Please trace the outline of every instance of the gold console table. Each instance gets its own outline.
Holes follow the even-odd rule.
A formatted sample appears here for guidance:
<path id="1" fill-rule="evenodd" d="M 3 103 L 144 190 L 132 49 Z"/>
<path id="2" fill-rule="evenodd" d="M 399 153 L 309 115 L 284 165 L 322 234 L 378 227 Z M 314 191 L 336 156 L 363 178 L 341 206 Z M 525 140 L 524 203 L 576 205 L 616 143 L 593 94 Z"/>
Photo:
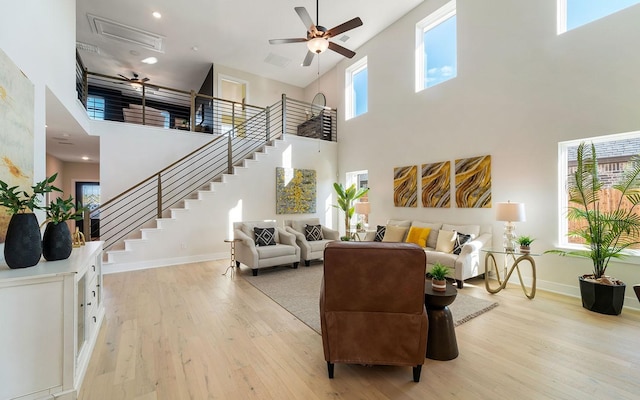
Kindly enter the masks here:
<path id="1" fill-rule="evenodd" d="M 497 250 L 491 249 L 481 249 L 486 253 L 485 260 L 485 287 L 488 292 L 494 294 L 499 292 L 504 289 L 512 274 L 516 269 L 520 283 L 524 293 L 527 298 L 532 299 L 535 297 L 536 287 L 536 266 L 533 257 L 540 254 L 528 253 L 523 253 L 516 250 L 511 251 L 502 249 Z M 529 261 L 532 271 L 532 286 L 528 292 L 523 280 L 520 269 L 520 263 L 524 261 Z M 505 275 L 502 281 L 499 269 L 495 257 L 496 253 L 504 255 L 504 263 L 503 261 Z M 489 273 L 493 267 L 499 286 L 491 288 L 490 284 Z M 510 261 L 511 265 L 507 266 Z"/>

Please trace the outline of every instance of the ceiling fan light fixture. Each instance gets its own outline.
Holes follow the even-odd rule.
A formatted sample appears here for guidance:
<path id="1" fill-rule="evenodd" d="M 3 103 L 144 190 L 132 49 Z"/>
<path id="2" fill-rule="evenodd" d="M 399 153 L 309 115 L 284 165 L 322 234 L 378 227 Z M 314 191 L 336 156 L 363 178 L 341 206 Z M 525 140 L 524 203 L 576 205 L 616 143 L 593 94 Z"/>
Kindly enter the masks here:
<path id="1" fill-rule="evenodd" d="M 310 51 L 319 54 L 327 50 L 329 46 L 329 41 L 323 38 L 317 37 L 307 41 L 307 46 Z"/>
<path id="2" fill-rule="evenodd" d="M 142 86 L 143 85 L 137 82 L 132 82 L 130 83 L 131 87 L 132 87 L 136 90 L 141 90 Z"/>

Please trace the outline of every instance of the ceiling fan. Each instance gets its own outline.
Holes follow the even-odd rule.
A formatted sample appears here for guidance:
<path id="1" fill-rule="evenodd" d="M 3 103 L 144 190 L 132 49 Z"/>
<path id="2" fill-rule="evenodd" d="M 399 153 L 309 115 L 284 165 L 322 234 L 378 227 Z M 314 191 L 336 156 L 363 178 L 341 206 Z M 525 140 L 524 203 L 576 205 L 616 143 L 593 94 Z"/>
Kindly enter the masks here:
<path id="1" fill-rule="evenodd" d="M 319 24 L 314 24 L 305 7 L 294 7 L 295 10 L 307 29 L 306 38 L 274 39 L 269 40 L 269 44 L 284 44 L 291 43 L 306 42 L 309 50 L 303 62 L 302 66 L 310 66 L 315 54 L 319 54 L 323 52 L 328 48 L 348 58 L 352 58 L 356 53 L 329 40 L 331 38 L 350 30 L 363 25 L 362 20 L 358 17 L 352 19 L 328 30 Z M 316 0 L 316 11 L 317 9 L 316 21 L 318 22 L 318 5 L 319 1 Z"/>
<path id="2" fill-rule="evenodd" d="M 121 74 L 117 74 L 121 77 L 127 81 L 134 89 L 139 90 L 144 86 L 148 89 L 153 90 L 157 90 L 160 89 L 156 86 L 145 84 L 151 79 L 147 77 L 143 78 L 139 78 L 139 76 L 137 73 L 133 72 L 131 78 Z"/>

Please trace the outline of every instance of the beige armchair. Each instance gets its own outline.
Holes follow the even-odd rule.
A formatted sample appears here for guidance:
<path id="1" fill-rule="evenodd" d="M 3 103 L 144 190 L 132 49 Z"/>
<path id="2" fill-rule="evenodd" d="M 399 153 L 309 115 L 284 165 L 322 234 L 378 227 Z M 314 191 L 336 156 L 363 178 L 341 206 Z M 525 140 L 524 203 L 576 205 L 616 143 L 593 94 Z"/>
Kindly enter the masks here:
<path id="1" fill-rule="evenodd" d="M 295 235 L 286 232 L 283 228 L 278 228 L 275 221 L 247 221 L 245 222 L 234 222 L 234 238 L 240 240 L 236 242 L 235 251 L 236 264 L 239 268 L 241 262 L 251 268 L 254 276 L 257 276 L 259 269 L 263 268 L 291 263 L 294 269 L 298 267 L 300 259 L 300 249 L 296 243 Z"/>
<path id="2" fill-rule="evenodd" d="M 348 242 L 337 242 L 327 244 L 324 256 L 324 272 L 320 296 L 320 315 L 323 347 L 329 378 L 334 378 L 334 363 L 413 366 L 413 380 L 418 383 L 426 354 L 428 330 L 428 320 L 424 302 L 425 272 L 425 253 L 418 245 L 408 243 Z"/>
<path id="3" fill-rule="evenodd" d="M 327 243 L 334 241 L 339 239 L 339 232 L 321 225 L 321 238 L 314 240 L 307 240 L 307 235 L 305 229 L 306 225 L 315 226 L 320 225 L 319 218 L 306 218 L 308 219 L 290 220 L 285 220 L 284 222 L 286 231 L 295 235 L 297 243 L 301 251 L 301 261 L 304 261 L 306 267 L 310 265 L 310 260 L 318 259 L 322 259 L 324 254 L 324 249 Z"/>

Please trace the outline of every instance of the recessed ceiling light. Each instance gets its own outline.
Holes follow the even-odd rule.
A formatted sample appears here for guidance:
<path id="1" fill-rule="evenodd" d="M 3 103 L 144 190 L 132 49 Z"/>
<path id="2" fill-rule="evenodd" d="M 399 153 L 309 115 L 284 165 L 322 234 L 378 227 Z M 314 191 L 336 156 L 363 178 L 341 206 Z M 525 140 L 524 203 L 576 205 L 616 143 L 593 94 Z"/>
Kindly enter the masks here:
<path id="1" fill-rule="evenodd" d="M 194 51 L 198 51 L 199 50 L 197 46 L 193 46 L 190 48 Z"/>
<path id="2" fill-rule="evenodd" d="M 162 16 L 160 12 L 155 11 L 155 12 L 152 13 L 153 17 L 157 18 L 155 19 L 160 19 Z"/>
<path id="3" fill-rule="evenodd" d="M 82 160 L 89 160 L 89 157 L 87 156 L 82 156 Z"/>
<path id="4" fill-rule="evenodd" d="M 154 64 L 158 62 L 158 59 L 155 57 L 148 57 L 144 59 L 143 58 L 142 62 L 148 64 Z"/>

